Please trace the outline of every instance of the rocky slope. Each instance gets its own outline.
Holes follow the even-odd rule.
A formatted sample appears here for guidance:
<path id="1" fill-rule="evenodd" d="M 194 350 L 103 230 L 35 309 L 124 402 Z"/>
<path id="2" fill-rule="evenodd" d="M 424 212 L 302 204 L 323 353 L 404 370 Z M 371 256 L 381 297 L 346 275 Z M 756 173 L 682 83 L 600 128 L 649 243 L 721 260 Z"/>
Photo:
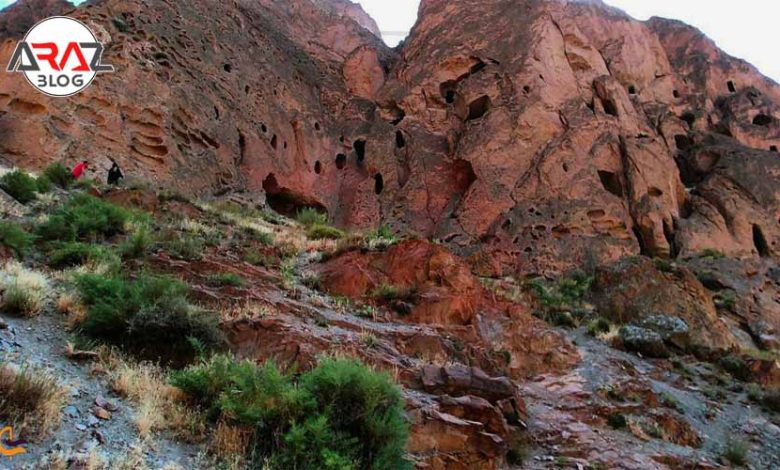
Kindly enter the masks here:
<path id="1" fill-rule="evenodd" d="M 571 459 L 571 464 L 629 468 L 713 468 L 730 428 L 750 429 L 758 469 L 778 465 L 775 448 L 763 442 L 777 437 L 776 419 L 755 409 L 748 414 L 744 386 L 727 384 L 720 403 L 708 391 L 724 385 L 716 363 L 738 352 L 754 383 L 779 386 L 780 277 L 777 264 L 780 211 L 776 178 L 780 168 L 780 87 L 746 63 L 726 55 L 696 29 L 671 20 L 636 21 L 598 1 L 530 0 L 422 0 L 418 22 L 401 48 L 390 50 L 376 37 L 377 25 L 356 5 L 346 0 L 123 1 L 101 0 L 86 3 L 70 14 L 88 23 L 107 45 L 104 61 L 117 67 L 77 97 L 50 100 L 10 73 L 0 77 L 0 160 L 36 170 L 54 161 L 95 160 L 101 178 L 112 156 L 129 175 L 200 197 L 233 195 L 290 216 L 307 207 L 327 212 L 333 224 L 355 231 L 387 226 L 407 240 L 386 250 L 344 249 L 320 263 L 301 253 L 297 273 L 315 272 L 327 297 L 299 287 L 292 294 L 275 286 L 279 272 L 250 269 L 235 256 L 211 253 L 206 263 L 178 263 L 161 253 L 152 264 L 198 284 L 201 270 L 240 272 L 254 287 L 238 293 L 202 291 L 203 301 L 257 299 L 273 307 L 274 315 L 224 322 L 235 352 L 241 356 L 307 364 L 323 351 L 348 352 L 396 373 L 405 386 L 414 422 L 412 452 L 422 468 L 495 468 L 514 460 L 525 438 L 533 440 L 533 467 L 555 467 L 555 457 Z M 21 32 L 8 20 L 13 12 L 56 12 L 63 4 L 26 1 L 0 14 L 0 60 L 7 61 Z M 389 285 L 410 296 L 381 303 L 371 319 L 341 315 L 336 298 L 373 303 L 372 294 Z M 637 359 L 584 334 L 585 322 L 601 317 L 614 328 L 605 341 L 654 360 Z M 523 277 L 568 275 L 583 269 L 593 283 L 536 286 L 535 294 Z M 630 433 L 608 428 L 616 414 L 632 416 Z M 580 290 L 575 303 L 567 289 Z M 376 346 L 365 348 L 366 334 Z"/>

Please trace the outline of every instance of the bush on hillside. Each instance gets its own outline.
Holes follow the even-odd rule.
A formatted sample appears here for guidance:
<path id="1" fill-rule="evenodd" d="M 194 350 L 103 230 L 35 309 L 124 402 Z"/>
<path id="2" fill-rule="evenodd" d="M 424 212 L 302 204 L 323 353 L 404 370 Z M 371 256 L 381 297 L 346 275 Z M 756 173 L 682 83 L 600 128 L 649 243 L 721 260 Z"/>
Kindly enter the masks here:
<path id="1" fill-rule="evenodd" d="M 311 208 L 307 208 L 299 210 L 296 216 L 296 220 L 303 225 L 307 227 L 311 227 L 315 225 L 325 225 L 328 221 L 328 217 L 326 213 L 319 212 L 315 209 Z"/>
<path id="2" fill-rule="evenodd" d="M 127 210 L 86 194 L 79 194 L 72 197 L 65 205 L 58 209 L 44 222 L 37 227 L 36 233 L 43 241 L 71 241 L 80 240 L 93 241 L 113 236 L 124 232 L 124 227 L 132 214 Z"/>
<path id="3" fill-rule="evenodd" d="M 188 289 L 186 285 L 172 278 L 147 275 L 142 275 L 133 280 L 118 276 L 108 277 L 95 274 L 84 274 L 75 279 L 82 300 L 88 309 L 86 319 L 80 327 L 82 334 L 152 354 L 158 354 L 167 358 L 178 358 L 196 353 L 192 339 L 207 348 L 219 348 L 223 340 L 216 315 L 193 306 L 188 300 Z"/>
<path id="4" fill-rule="evenodd" d="M 54 184 L 63 189 L 67 189 L 73 181 L 73 178 L 69 169 L 61 163 L 53 163 L 43 170 L 42 175 Z"/>
<path id="5" fill-rule="evenodd" d="M 301 375 L 296 384 L 292 376 L 282 373 L 272 361 L 259 366 L 248 361 L 238 362 L 224 356 L 217 356 L 208 362 L 173 374 L 171 382 L 188 394 L 216 421 L 224 421 L 250 429 L 253 433 L 254 448 L 248 450 L 257 461 L 269 461 L 272 468 L 368 469 L 383 470 L 412 468 L 403 458 L 408 432 L 400 391 L 387 374 L 374 372 L 357 360 L 325 359 L 315 369 Z"/>
<path id="6" fill-rule="evenodd" d="M 97 264 L 102 264 L 118 266 L 120 261 L 117 255 L 109 248 L 98 245 L 80 242 L 58 242 L 52 244 L 48 255 L 48 264 L 52 267 L 59 269 L 70 267 L 83 265 L 88 263 Z"/>
<path id="7" fill-rule="evenodd" d="M 24 172 L 19 170 L 15 170 L 0 177 L 0 187 L 12 197 L 22 204 L 26 204 L 36 199 L 36 193 L 39 189 L 35 178 Z"/>
<path id="8" fill-rule="evenodd" d="M 307 232 L 308 238 L 315 240 L 337 240 L 342 239 L 346 236 L 345 232 L 333 227 L 325 225 L 316 224 L 311 226 Z"/>
<path id="9" fill-rule="evenodd" d="M 32 243 L 33 237 L 23 229 L 21 225 L 17 223 L 8 221 L 0 221 L 0 245 L 7 247 L 18 257 L 24 256 Z"/>

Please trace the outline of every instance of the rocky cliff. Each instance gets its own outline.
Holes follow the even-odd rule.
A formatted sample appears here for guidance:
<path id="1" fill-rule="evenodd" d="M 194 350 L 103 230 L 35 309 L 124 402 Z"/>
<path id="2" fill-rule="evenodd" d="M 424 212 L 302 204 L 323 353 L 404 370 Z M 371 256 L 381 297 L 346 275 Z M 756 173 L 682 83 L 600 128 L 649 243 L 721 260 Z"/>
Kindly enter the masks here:
<path id="1" fill-rule="evenodd" d="M 116 65 L 118 73 L 104 76 L 78 97 L 57 101 L 38 94 L 16 76 L 6 75 L 0 80 L 2 151 L 12 162 L 35 168 L 57 159 L 117 157 L 129 173 L 149 177 L 197 194 L 242 190 L 265 193 L 271 205 L 289 213 L 304 205 L 325 209 L 339 225 L 363 228 L 384 224 L 439 239 L 465 252 L 487 251 L 503 272 L 560 271 L 589 259 L 612 260 L 628 254 L 684 256 L 712 247 L 733 256 L 773 255 L 778 234 L 778 206 L 771 181 L 763 177 L 776 171 L 780 124 L 775 115 L 780 88 L 744 62 L 729 57 L 699 32 L 678 22 L 656 19 L 643 24 L 598 2 L 528 1 L 424 1 L 413 33 L 400 51 L 388 50 L 375 35 L 377 25 L 351 2 L 153 2 L 91 2 L 73 14 L 91 24 L 108 45 L 106 62 Z M 14 46 L 9 39 L 1 50 L 6 61 Z M 4 37 L 16 34 L 5 25 Z"/>
<path id="2" fill-rule="evenodd" d="M 30 169 L 89 158 L 102 176 L 114 157 L 127 175 L 199 197 L 230 196 L 243 200 L 261 199 L 267 207 L 290 217 L 305 207 L 327 213 L 333 224 L 358 232 L 383 226 L 407 240 L 384 249 L 340 245 L 321 264 L 302 255 L 325 293 L 374 305 L 376 292 L 393 286 L 410 297 L 381 303 L 372 318 L 342 318 L 334 307 L 310 293 L 300 299 L 273 284 L 277 277 L 236 261 L 238 255 L 212 250 L 209 264 L 179 263 L 157 252 L 156 262 L 174 274 L 200 283 L 200 271 L 235 271 L 253 282 L 231 301 L 261 298 L 278 308 L 265 317 L 224 322 L 234 352 L 245 357 L 308 364 L 320 353 L 346 350 L 381 368 L 393 369 L 406 388 L 414 435 L 410 450 L 421 468 L 498 468 L 519 460 L 525 437 L 531 436 L 536 459 L 525 468 L 550 468 L 553 454 L 614 468 L 716 468 L 712 458 L 722 450 L 706 434 L 728 435 L 734 425 L 752 426 L 752 437 L 778 440 L 780 429 L 756 410 L 737 405 L 721 406 L 705 391 L 725 381 L 715 363 L 742 351 L 738 364 L 754 382 L 777 384 L 780 319 L 780 203 L 777 180 L 780 169 L 780 87 L 747 63 L 728 56 L 695 28 L 663 18 L 640 22 L 598 1 L 532 0 L 422 0 L 417 23 L 403 46 L 390 50 L 378 37 L 375 22 L 349 0 L 95 0 L 69 13 L 90 25 L 106 46 L 104 62 L 116 66 L 116 73 L 102 75 L 82 94 L 66 99 L 46 98 L 13 73 L 0 76 L 0 159 Z M 8 60 L 24 24 L 62 10 L 63 3 L 27 0 L 0 14 L 0 60 Z M 587 279 L 523 283 L 524 277 L 569 275 L 582 268 Z M 755 451 L 769 468 L 779 464 L 771 442 Z M 667 359 L 680 355 L 696 365 L 687 368 Z M 742 397 L 743 389 L 736 385 L 721 393 Z M 378 347 L 361 345 L 367 334 Z"/>

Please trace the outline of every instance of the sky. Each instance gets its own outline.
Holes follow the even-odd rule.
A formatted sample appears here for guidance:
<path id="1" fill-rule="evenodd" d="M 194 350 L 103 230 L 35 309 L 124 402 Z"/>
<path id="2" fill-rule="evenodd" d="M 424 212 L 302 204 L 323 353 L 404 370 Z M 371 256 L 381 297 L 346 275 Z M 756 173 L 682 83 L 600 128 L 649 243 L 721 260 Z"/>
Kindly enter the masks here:
<path id="1" fill-rule="evenodd" d="M 729 54 L 746 60 L 780 83 L 780 19 L 780 1 L 776 0 L 604 0 L 608 4 L 622 9 L 637 19 L 645 20 L 653 16 L 679 19 L 702 30 Z M 385 42 L 392 46 L 400 42 L 415 22 L 419 0 L 358 0 L 366 11 L 376 20 L 384 35 Z"/>
<path id="2" fill-rule="evenodd" d="M 780 84 L 780 54 L 776 51 L 780 45 L 780 1 L 776 0 L 604 0 L 609 4 L 622 9 L 636 18 L 643 20 L 656 16 L 679 19 L 700 29 L 716 41 L 721 48 L 731 55 L 747 60 Z M 377 22 L 386 42 L 393 47 L 406 36 L 416 20 L 419 0 L 357 0 Z M 10 4 L 14 0 L 0 0 L 0 8 Z"/>

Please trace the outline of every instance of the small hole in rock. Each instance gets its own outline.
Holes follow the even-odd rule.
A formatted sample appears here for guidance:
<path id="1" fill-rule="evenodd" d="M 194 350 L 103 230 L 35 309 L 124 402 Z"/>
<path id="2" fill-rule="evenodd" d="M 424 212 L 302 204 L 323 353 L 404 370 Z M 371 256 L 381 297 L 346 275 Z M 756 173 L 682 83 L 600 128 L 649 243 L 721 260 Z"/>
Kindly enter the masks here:
<path id="1" fill-rule="evenodd" d="M 265 124 L 261 124 L 261 129 L 263 133 L 266 133 L 268 130 L 267 126 Z"/>
<path id="2" fill-rule="evenodd" d="M 489 97 L 485 95 L 471 102 L 469 106 L 469 113 L 467 119 L 469 121 L 481 118 L 490 110 L 491 105 L 491 101 Z"/>
<path id="3" fill-rule="evenodd" d="M 278 139 L 276 135 L 274 134 L 272 137 L 271 142 L 271 146 L 275 149 L 279 148 L 278 147 Z"/>
<path id="4" fill-rule="evenodd" d="M 232 72 L 232 65 L 230 64 L 224 64 L 223 67 L 224 71 L 229 73 Z"/>
<path id="5" fill-rule="evenodd" d="M 765 114 L 760 114 L 756 116 L 755 116 L 752 122 L 754 125 L 761 126 L 769 126 L 773 121 L 773 117 Z"/>
<path id="6" fill-rule="evenodd" d="M 613 116 L 618 117 L 618 112 L 617 107 L 613 101 L 606 99 L 608 100 L 603 100 L 602 103 L 605 113 Z"/>
<path id="7" fill-rule="evenodd" d="M 319 131 L 321 128 L 320 124 L 317 122 L 315 122 L 315 126 L 314 124 L 315 130 Z"/>
<path id="8" fill-rule="evenodd" d="M 357 158 L 357 162 L 363 162 L 365 158 L 366 154 L 366 140 L 356 140 L 353 145 Z"/>
<path id="9" fill-rule="evenodd" d="M 630 85 L 628 89 L 629 94 L 634 95 L 637 93 L 636 87 L 634 85 Z"/>
<path id="10" fill-rule="evenodd" d="M 674 98 L 680 98 L 680 92 L 678 90 L 674 90 L 673 93 Z"/>
<path id="11" fill-rule="evenodd" d="M 677 149 L 682 150 L 680 151 L 685 151 L 689 149 L 693 146 L 693 142 L 689 137 L 685 135 L 680 134 L 675 136 L 675 142 Z"/>
<path id="12" fill-rule="evenodd" d="M 342 154 L 338 154 L 335 161 L 337 169 L 344 169 L 346 165 L 347 159 L 346 155 Z"/>
<path id="13" fill-rule="evenodd" d="M 694 113 L 690 112 L 685 112 L 681 117 L 681 119 L 687 123 L 690 127 L 693 127 L 695 123 L 696 119 L 696 117 Z"/>
<path id="14" fill-rule="evenodd" d="M 378 174 L 374 176 L 375 183 L 374 188 L 375 194 L 379 195 L 383 192 L 384 186 L 383 176 L 380 174 Z"/>
<path id="15" fill-rule="evenodd" d="M 753 225 L 753 238 L 754 244 L 759 256 L 764 257 L 770 257 L 770 249 L 766 239 L 761 228 L 757 225 Z"/>
<path id="16" fill-rule="evenodd" d="M 320 174 L 322 170 L 322 166 L 320 161 L 316 161 L 314 166 L 314 170 L 316 174 Z"/>
<path id="17" fill-rule="evenodd" d="M 602 185 L 605 190 L 614 195 L 622 198 L 624 193 L 623 192 L 622 184 L 618 175 L 612 172 L 606 171 L 598 171 L 598 175 Z"/>
<path id="18" fill-rule="evenodd" d="M 729 92 L 734 93 L 736 93 L 737 90 L 736 89 L 735 83 L 733 81 L 729 81 L 728 80 L 727 85 Z"/>
<path id="19" fill-rule="evenodd" d="M 404 135 L 402 131 L 398 130 L 397 132 L 396 130 L 396 147 L 399 148 L 404 148 L 406 145 L 406 141 Z"/>
<path id="20" fill-rule="evenodd" d="M 770 147 L 770 151 L 774 152 L 778 152 L 778 146 L 774 145 L 773 145 L 771 146 Z"/>

